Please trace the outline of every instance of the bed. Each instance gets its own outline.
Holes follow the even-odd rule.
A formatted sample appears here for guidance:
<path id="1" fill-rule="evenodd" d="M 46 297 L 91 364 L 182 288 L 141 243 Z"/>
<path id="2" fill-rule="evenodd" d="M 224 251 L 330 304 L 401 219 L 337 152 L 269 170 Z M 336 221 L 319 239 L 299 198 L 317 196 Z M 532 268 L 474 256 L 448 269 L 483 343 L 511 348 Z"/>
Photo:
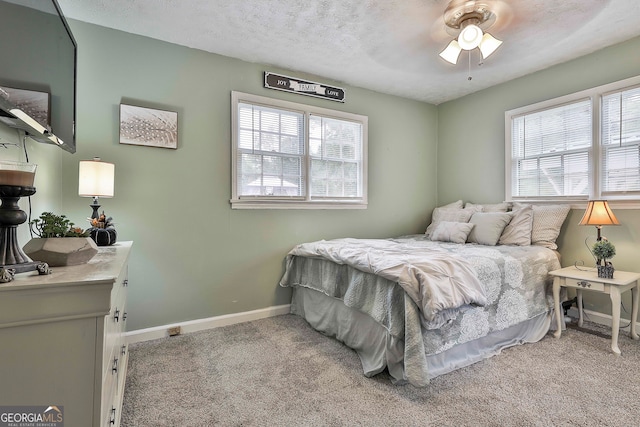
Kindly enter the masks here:
<path id="1" fill-rule="evenodd" d="M 538 212 L 539 227 L 547 229 L 542 233 L 535 234 L 534 208 L 526 207 L 528 221 L 521 244 L 499 244 L 505 236 L 523 235 L 521 224 L 514 223 L 524 214 L 516 212 L 484 212 L 488 205 L 472 208 L 448 205 L 434 210 L 433 220 L 426 233 L 387 239 L 334 239 L 300 244 L 287 254 L 281 286 L 292 288 L 291 312 L 304 318 L 316 330 L 343 342 L 359 355 L 365 376 L 373 376 L 387 369 L 394 383 L 423 387 L 433 378 L 497 354 L 506 347 L 539 341 L 549 331 L 552 313 L 551 279 L 547 272 L 560 268 L 559 255 L 553 246 L 569 208 L 552 221 L 546 213 Z M 449 221 L 452 215 L 459 215 L 464 211 L 466 220 Z M 486 218 L 492 219 L 491 236 L 487 231 Z M 542 234 L 549 244 L 539 244 Z M 498 217 L 503 218 L 497 227 L 493 224 Z M 474 237 L 469 230 L 477 231 Z M 462 235 L 456 234 L 463 227 Z"/>

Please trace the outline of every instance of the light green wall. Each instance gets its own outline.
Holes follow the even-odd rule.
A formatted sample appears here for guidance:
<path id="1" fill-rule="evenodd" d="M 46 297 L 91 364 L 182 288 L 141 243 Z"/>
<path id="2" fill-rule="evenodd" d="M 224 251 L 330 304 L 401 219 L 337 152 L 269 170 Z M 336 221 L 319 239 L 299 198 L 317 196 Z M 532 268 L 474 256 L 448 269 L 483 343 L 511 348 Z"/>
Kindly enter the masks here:
<path id="1" fill-rule="evenodd" d="M 78 73 L 77 154 L 63 157 L 63 206 L 73 221 L 82 222 L 90 213 L 90 199 L 77 197 L 77 161 L 97 156 L 116 164 L 115 198 L 100 200 L 104 210 L 115 219 L 119 240 L 134 240 L 130 274 L 128 330 L 132 330 L 285 304 L 290 300 L 289 290 L 278 287 L 285 255 L 293 246 L 301 242 L 338 237 L 386 237 L 423 232 L 436 201 L 436 157 L 437 111 L 435 106 L 345 85 L 322 78 L 224 57 L 71 20 L 70 24 L 78 45 Z M 369 207 L 365 210 L 231 210 L 229 202 L 231 195 L 230 142 L 230 92 L 234 90 L 366 115 L 369 119 Z M 118 144 L 119 106 L 121 102 L 179 112 L 179 148 L 175 150 Z M 344 104 L 262 88 L 264 70 L 280 72 L 344 87 L 347 95 Z"/>
<path id="2" fill-rule="evenodd" d="M 63 157 L 71 156 L 68 152 L 64 151 L 57 146 L 35 142 L 29 138 L 24 138 L 22 132 L 0 123 L 0 143 L 6 144 L 0 148 L 0 160 L 21 162 L 25 162 L 28 156 L 29 162 L 37 165 L 34 183 L 36 194 L 31 197 L 31 209 L 33 218 L 38 217 L 41 212 L 60 210 L 62 205 L 62 187 L 61 178 Z M 19 243 L 23 246 L 30 238 L 28 223 L 18 226 L 17 235 Z M 28 214 L 29 210 L 29 198 L 20 198 L 19 203 L 20 208 Z"/>
<path id="3" fill-rule="evenodd" d="M 438 106 L 438 205 L 461 199 L 477 203 L 498 202 L 504 200 L 504 113 L 508 110 L 635 76 L 640 74 L 640 37 L 577 59 L 476 93 Z M 614 242 L 617 248 L 617 255 L 613 261 L 616 268 L 623 270 L 640 271 L 637 262 L 640 251 L 640 212 L 636 210 L 618 210 L 614 211 L 623 225 L 619 227 L 606 227 L 603 233 Z M 595 228 L 577 226 L 584 211 L 579 209 L 570 212 L 558 241 L 563 266 L 571 265 L 576 261 L 582 260 L 589 265 L 594 265 L 584 243 L 586 236 L 595 236 Z M 610 302 L 604 297 L 591 294 L 585 296 L 585 307 L 610 314 Z M 629 295 L 625 296 L 626 307 L 630 308 Z"/>
<path id="4" fill-rule="evenodd" d="M 77 135 L 78 150 L 75 156 L 51 146 L 27 142 L 32 162 L 40 164 L 35 182 L 39 192 L 32 198 L 34 216 L 48 209 L 67 214 L 76 224 L 85 224 L 91 200 L 77 197 L 77 161 L 99 156 L 116 164 L 116 198 L 100 200 L 107 214 L 114 216 L 120 239 L 135 241 L 130 271 L 129 330 L 250 310 L 289 303 L 289 291 L 277 287 L 286 253 L 295 243 L 338 237 L 385 237 L 424 231 L 433 206 L 459 199 L 480 203 L 501 201 L 504 197 L 504 111 L 532 103 L 640 74 L 640 38 L 436 107 L 330 81 L 324 78 L 232 59 L 71 20 L 72 30 L 79 46 Z M 369 208 L 365 210 L 230 210 L 230 95 L 231 89 L 366 115 L 369 119 Z M 119 145 L 118 141 L 118 111 L 120 102 L 179 111 L 179 150 Z M 266 69 L 345 87 L 348 98 L 345 105 L 262 88 L 262 74 Z M 640 216 L 636 210 L 616 211 L 623 226 L 606 228 L 604 234 L 616 243 L 619 254 L 614 260 L 617 268 L 634 270 L 640 239 Z M 559 240 L 563 266 L 580 259 L 590 262 L 583 240 L 595 232 L 589 227 L 575 226 L 583 212 L 572 210 Z M 607 299 L 587 297 L 587 307 L 609 313 Z M 21 150 L 0 150 L 0 158 L 21 160 Z M 0 138 L 17 140 L 15 131 L 0 128 Z M 29 240 L 23 226 L 20 239 Z"/>

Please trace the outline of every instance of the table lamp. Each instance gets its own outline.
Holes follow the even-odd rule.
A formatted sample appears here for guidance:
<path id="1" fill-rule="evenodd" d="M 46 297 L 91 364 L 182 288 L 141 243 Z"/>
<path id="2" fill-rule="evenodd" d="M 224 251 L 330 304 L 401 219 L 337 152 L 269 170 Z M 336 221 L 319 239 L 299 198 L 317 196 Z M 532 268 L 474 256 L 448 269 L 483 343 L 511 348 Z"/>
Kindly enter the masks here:
<path id="1" fill-rule="evenodd" d="M 112 163 L 104 162 L 98 157 L 94 157 L 93 160 L 84 160 L 79 162 L 79 176 L 78 195 L 84 197 L 93 197 L 93 202 L 89 205 L 93 210 L 91 219 L 99 219 L 99 214 L 98 210 L 100 206 L 98 202 L 98 197 L 105 197 L 109 198 L 114 197 L 114 179 L 115 165 Z"/>
<path id="2" fill-rule="evenodd" d="M 601 229 L 603 225 L 621 225 L 609 206 L 607 200 L 592 200 L 588 202 L 587 207 L 579 225 L 592 225 L 596 226 L 597 232 L 597 241 L 602 240 L 601 233 Z"/>

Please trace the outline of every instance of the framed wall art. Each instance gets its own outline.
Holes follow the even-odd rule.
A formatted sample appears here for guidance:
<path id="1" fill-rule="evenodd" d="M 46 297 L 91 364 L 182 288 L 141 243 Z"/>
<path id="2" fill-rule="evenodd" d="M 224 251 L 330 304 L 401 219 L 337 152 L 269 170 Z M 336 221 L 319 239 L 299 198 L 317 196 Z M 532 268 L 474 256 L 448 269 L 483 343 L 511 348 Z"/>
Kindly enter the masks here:
<path id="1" fill-rule="evenodd" d="M 120 143 L 124 144 L 176 149 L 178 141 L 178 114 L 177 112 L 120 104 Z"/>
<path id="2" fill-rule="evenodd" d="M 20 109 L 45 128 L 50 130 L 50 97 L 49 93 L 29 90 L 12 88 L 8 87 L 0 86 L 0 95 L 11 103 L 16 107 Z"/>

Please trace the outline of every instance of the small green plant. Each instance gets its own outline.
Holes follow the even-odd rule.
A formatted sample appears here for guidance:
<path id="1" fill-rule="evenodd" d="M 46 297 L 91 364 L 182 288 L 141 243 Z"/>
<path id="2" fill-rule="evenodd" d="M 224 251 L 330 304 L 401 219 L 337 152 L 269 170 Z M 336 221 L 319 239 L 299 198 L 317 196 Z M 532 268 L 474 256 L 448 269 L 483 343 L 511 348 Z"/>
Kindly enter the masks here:
<path id="1" fill-rule="evenodd" d="M 87 237 L 90 233 L 78 227 L 74 227 L 74 223 L 67 219 L 65 215 L 57 215 L 50 212 L 43 212 L 38 219 L 32 220 L 29 224 L 33 233 L 34 234 L 41 238 L 64 237 Z"/>
<path id="2" fill-rule="evenodd" d="M 606 265 L 608 259 L 610 259 L 614 257 L 616 253 L 615 247 L 609 240 L 603 239 L 604 240 L 597 241 L 593 244 L 592 248 L 594 256 L 597 257 L 598 265 L 602 264 L 600 263 L 603 259 Z"/>

